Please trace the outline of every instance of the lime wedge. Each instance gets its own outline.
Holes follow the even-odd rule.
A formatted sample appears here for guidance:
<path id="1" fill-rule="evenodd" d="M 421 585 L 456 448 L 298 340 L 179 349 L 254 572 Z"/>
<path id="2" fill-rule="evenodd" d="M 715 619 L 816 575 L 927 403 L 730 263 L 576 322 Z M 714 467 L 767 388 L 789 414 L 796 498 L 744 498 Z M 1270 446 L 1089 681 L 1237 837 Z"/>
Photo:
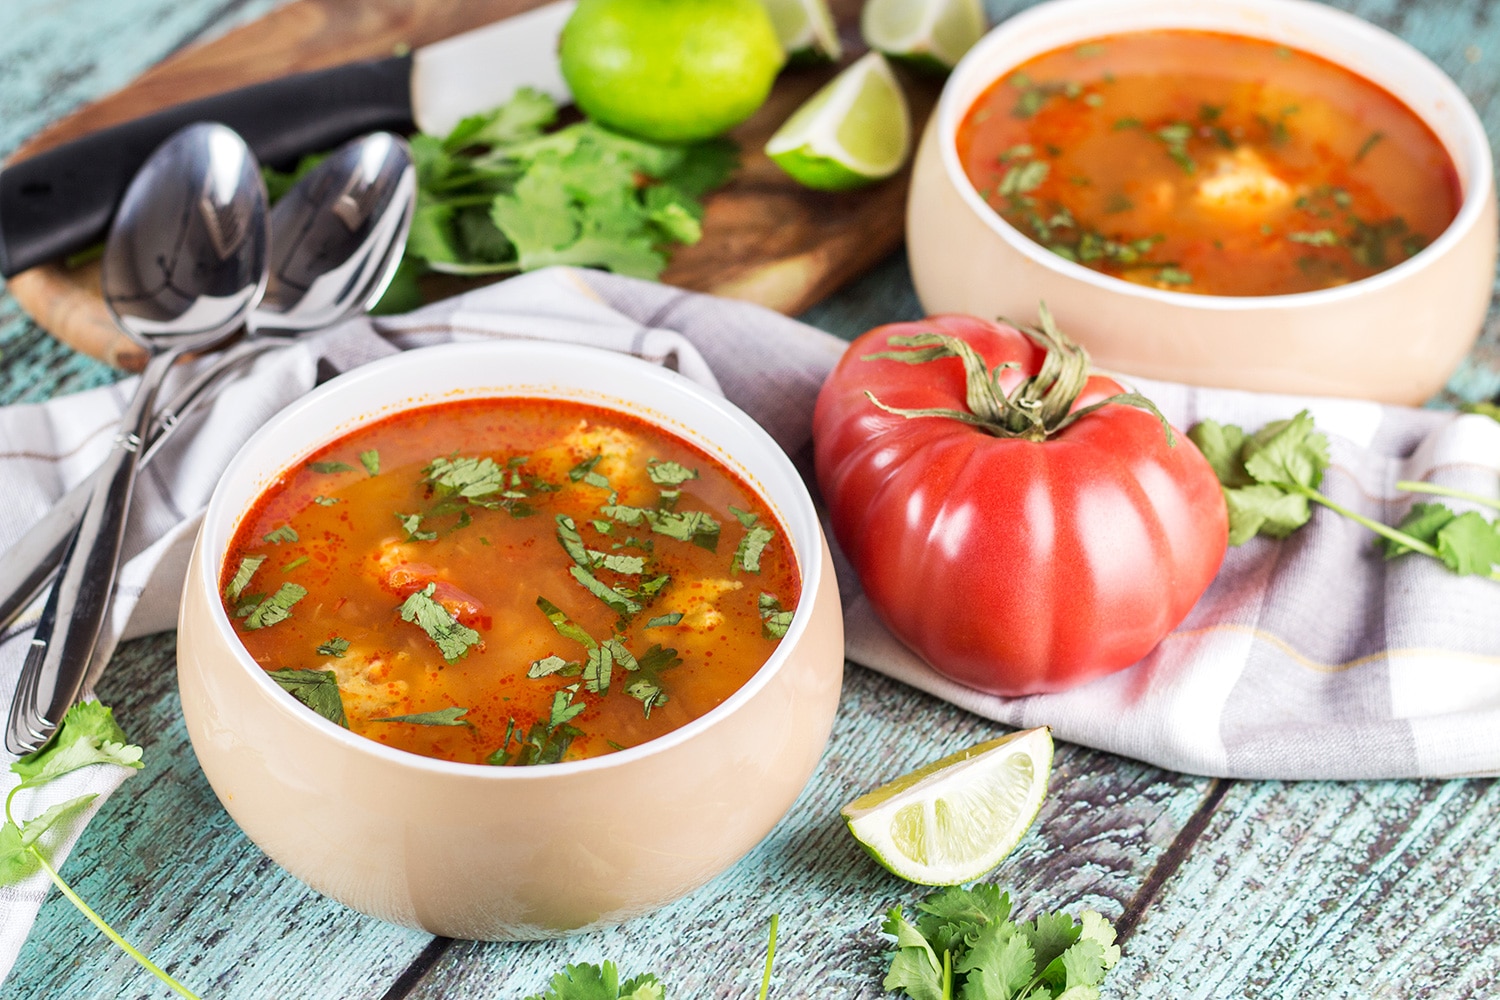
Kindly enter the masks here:
<path id="1" fill-rule="evenodd" d="M 884 868 L 911 882 L 929 885 L 954 885 L 976 880 L 992 869 L 1012 850 L 1035 819 L 1045 796 L 1054 751 L 1049 729 L 1043 727 L 1014 733 L 944 758 L 859 797 L 841 810 L 852 834 Z"/>
<path id="2" fill-rule="evenodd" d="M 868 0 L 861 13 L 861 30 L 866 43 L 872 48 L 920 69 L 942 72 L 949 71 L 986 31 L 986 20 L 981 0 Z"/>
<path id="3" fill-rule="evenodd" d="M 825 0 L 761 0 L 769 14 L 776 33 L 792 64 L 798 65 L 839 60 L 842 55 L 842 47 L 833 17 Z"/>
<path id="4" fill-rule="evenodd" d="M 889 177 L 903 167 L 910 149 L 910 116 L 905 96 L 882 54 L 873 51 L 847 67 L 792 114 L 765 146 L 767 155 L 797 181 L 809 187 L 827 190 L 844 190 Z"/>

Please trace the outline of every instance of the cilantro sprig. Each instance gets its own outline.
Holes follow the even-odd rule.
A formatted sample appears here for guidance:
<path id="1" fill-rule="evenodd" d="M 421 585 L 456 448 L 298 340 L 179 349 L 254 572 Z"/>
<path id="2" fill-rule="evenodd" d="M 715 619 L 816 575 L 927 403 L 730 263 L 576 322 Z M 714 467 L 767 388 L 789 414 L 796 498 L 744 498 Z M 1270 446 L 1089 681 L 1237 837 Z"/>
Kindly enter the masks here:
<path id="1" fill-rule="evenodd" d="M 4 822 L 0 826 L 0 886 L 16 884 L 42 870 L 73 905 L 106 937 L 175 993 L 189 1000 L 198 1000 L 197 995 L 149 960 L 147 956 L 132 946 L 80 897 L 61 876 L 49 858 L 46 834 L 61 829 L 64 823 L 89 806 L 96 796 L 91 793 L 62 802 L 26 820 L 18 819 L 13 811 L 15 796 L 23 789 L 39 788 L 64 775 L 97 764 L 141 770 L 142 747 L 130 744 L 109 708 L 94 700 L 73 705 L 67 712 L 58 731 L 46 745 L 11 764 L 11 771 L 23 779 L 4 799 Z"/>
<path id="2" fill-rule="evenodd" d="M 421 304 L 416 278 L 429 271 L 470 276 L 511 273 L 558 264 L 598 267 L 633 276 L 655 278 L 663 271 L 671 245 L 696 243 L 701 238 L 702 196 L 725 183 L 737 165 L 738 148 L 726 138 L 685 145 L 651 143 L 614 133 L 587 119 L 554 131 L 558 108 L 551 97 L 523 88 L 507 104 L 461 121 L 446 137 L 418 134 L 409 140 L 418 172 L 419 195 L 402 269 L 380 309 L 391 312 Z"/>
<path id="3" fill-rule="evenodd" d="M 1085 909 L 1076 920 L 1063 912 L 1043 914 L 1028 922 L 1012 921 L 1010 897 L 992 885 L 980 884 L 968 889 L 951 887 L 930 895 L 917 906 L 920 915 L 909 921 L 899 905 L 888 911 L 881 930 L 895 938 L 896 948 L 883 984 L 886 990 L 918 1000 L 1055 1000 L 1099 1000 L 1099 985 L 1121 956 L 1113 927 L 1098 913 Z"/>
<path id="4" fill-rule="evenodd" d="M 1379 536 L 1387 559 L 1413 553 L 1437 559 L 1458 575 L 1483 575 L 1500 582 L 1500 523 L 1472 510 L 1460 513 L 1440 503 L 1415 503 L 1397 527 L 1388 526 L 1337 503 L 1318 489 L 1330 461 L 1327 437 L 1316 429 L 1311 413 L 1304 410 L 1289 420 L 1273 421 L 1251 435 L 1239 427 L 1206 420 L 1194 426 L 1188 434 L 1209 461 L 1221 484 L 1229 512 L 1229 542 L 1237 546 L 1260 534 L 1283 539 L 1311 519 L 1311 504 L 1321 505 L 1364 526 Z M 1403 481 L 1396 486 L 1409 492 L 1444 495 L 1500 510 L 1499 500 L 1431 484 Z"/>

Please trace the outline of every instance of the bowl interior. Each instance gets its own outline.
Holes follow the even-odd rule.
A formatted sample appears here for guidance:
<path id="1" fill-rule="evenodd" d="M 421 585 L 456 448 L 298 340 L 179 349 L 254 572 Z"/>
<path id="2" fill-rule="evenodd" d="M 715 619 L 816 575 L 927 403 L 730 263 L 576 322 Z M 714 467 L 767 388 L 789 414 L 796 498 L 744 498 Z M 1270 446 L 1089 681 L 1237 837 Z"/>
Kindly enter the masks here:
<path id="1" fill-rule="evenodd" d="M 1372 282 L 1388 281 L 1440 254 L 1480 219 L 1493 176 L 1491 150 L 1478 116 L 1460 89 L 1433 63 L 1403 40 L 1349 13 L 1301 0 L 1052 0 L 1013 16 L 984 37 L 958 64 L 944 89 L 937 109 L 936 126 L 943 169 L 969 208 L 1007 242 L 1032 259 L 1083 281 L 1126 294 L 1219 309 L 1254 309 L 1292 300 L 1335 299 L 1357 293 Z M 1459 213 L 1444 233 L 1412 258 L 1378 274 L 1334 288 L 1276 296 L 1233 297 L 1196 295 L 1129 283 L 1076 264 L 1046 250 L 1015 229 L 986 204 L 969 181 L 957 154 L 956 135 L 967 110 L 993 82 L 1033 56 L 1112 34 L 1172 28 L 1222 32 L 1273 41 L 1323 57 L 1375 83 L 1402 101 L 1432 129 L 1453 161 L 1463 194 Z"/>
<path id="2" fill-rule="evenodd" d="M 218 575 L 241 517 L 278 476 L 323 445 L 356 428 L 399 411 L 434 403 L 499 396 L 573 400 L 634 415 L 693 443 L 727 466 L 761 496 L 788 532 L 802 582 L 802 600 L 776 652 L 738 692 L 701 718 L 640 746 L 594 758 L 536 768 L 491 768 L 425 758 L 366 740 L 310 712 L 298 712 L 308 724 L 362 752 L 387 757 L 401 766 L 463 771 L 488 780 L 524 780 L 541 772 L 602 767 L 649 754 L 688 737 L 749 697 L 783 663 L 807 627 L 812 596 L 819 588 L 821 533 L 810 496 L 794 466 L 773 439 L 745 413 L 725 400 L 673 371 L 615 352 L 575 345 L 508 341 L 452 344 L 409 351 L 360 367 L 327 383 L 282 411 L 247 441 L 228 466 L 208 506 L 202 530 L 200 575 L 187 585 L 206 589 L 215 612 L 214 629 L 237 657 L 233 668 L 248 671 L 270 692 L 277 687 L 245 651 L 217 597 Z"/>

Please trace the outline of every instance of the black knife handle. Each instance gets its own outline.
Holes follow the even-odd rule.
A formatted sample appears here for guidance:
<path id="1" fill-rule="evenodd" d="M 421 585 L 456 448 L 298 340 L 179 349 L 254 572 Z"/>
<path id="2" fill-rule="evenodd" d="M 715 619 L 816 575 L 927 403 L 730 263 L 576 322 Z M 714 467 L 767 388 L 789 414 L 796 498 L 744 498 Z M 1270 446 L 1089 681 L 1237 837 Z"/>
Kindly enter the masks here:
<path id="1" fill-rule="evenodd" d="M 374 130 L 409 131 L 413 126 L 410 89 L 411 55 L 402 55 L 290 76 L 178 105 L 92 134 L 0 169 L 0 276 L 9 277 L 32 266 L 88 248 L 103 237 L 119 200 L 135 173 L 160 143 L 181 127 L 199 121 L 218 121 L 238 131 L 263 164 L 287 166 L 302 155 L 327 149 L 357 135 Z"/>

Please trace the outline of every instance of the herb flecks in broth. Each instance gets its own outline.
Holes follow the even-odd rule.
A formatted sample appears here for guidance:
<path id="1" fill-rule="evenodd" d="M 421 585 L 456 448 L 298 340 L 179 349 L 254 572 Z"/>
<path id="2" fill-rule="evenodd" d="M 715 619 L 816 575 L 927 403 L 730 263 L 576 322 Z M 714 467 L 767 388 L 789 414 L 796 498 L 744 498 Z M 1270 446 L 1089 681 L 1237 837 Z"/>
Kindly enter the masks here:
<path id="1" fill-rule="evenodd" d="M 508 765 L 555 763 L 633 747 L 685 724 L 729 697 L 774 650 L 801 593 L 794 559 L 773 515 L 750 489 L 700 450 L 637 420 L 579 404 L 526 400 L 484 400 L 435 406 L 390 418 L 335 442 L 291 471 L 246 515 L 221 571 L 225 602 L 249 651 L 297 697 L 334 693 L 352 731 L 388 745 L 450 760 Z M 254 593 L 274 543 L 277 567 L 293 566 L 306 595 Z M 264 537 L 284 526 L 298 538 L 277 543 Z"/>
<path id="2" fill-rule="evenodd" d="M 1400 263 L 1434 240 L 1457 214 L 1460 194 L 1454 164 L 1429 128 L 1386 91 L 1318 57 L 1253 39 L 1208 32 L 1164 30 L 1119 35 L 1037 56 L 997 82 L 970 108 L 957 134 L 958 154 L 976 191 L 1021 233 L 1059 256 L 1128 281 L 1209 295 L 1267 295 L 1308 291 L 1358 280 Z M 1306 216 L 1309 203 L 1319 203 L 1324 213 L 1316 222 Z"/>

